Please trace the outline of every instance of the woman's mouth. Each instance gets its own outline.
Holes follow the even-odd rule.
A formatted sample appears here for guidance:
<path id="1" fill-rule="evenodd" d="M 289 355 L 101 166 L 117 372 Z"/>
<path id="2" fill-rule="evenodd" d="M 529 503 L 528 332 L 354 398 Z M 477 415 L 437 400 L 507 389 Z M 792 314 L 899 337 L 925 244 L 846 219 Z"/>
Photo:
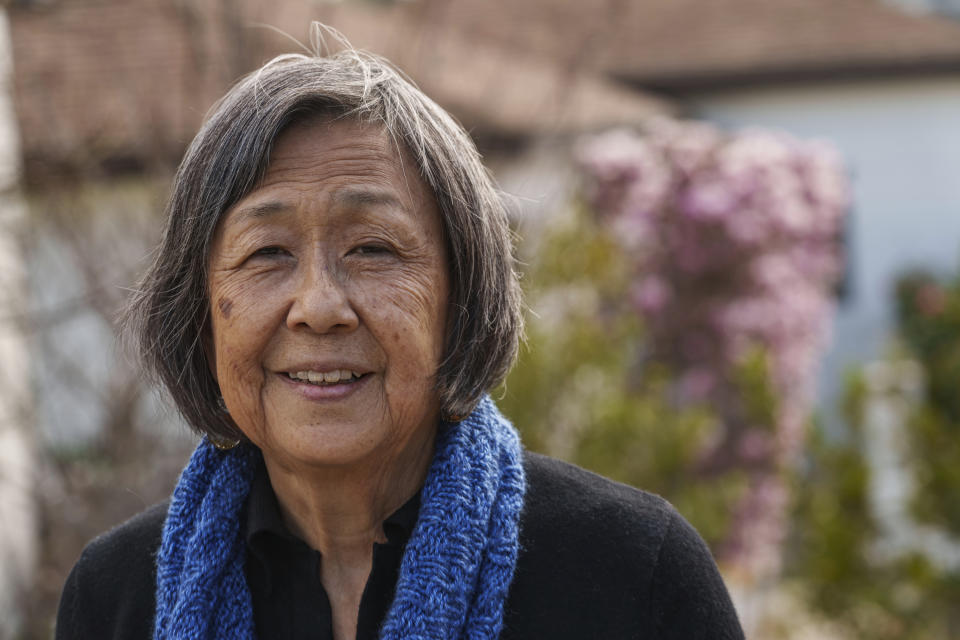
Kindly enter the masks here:
<path id="1" fill-rule="evenodd" d="M 285 372 L 292 381 L 308 383 L 318 386 L 328 386 L 353 383 L 362 378 L 364 374 L 349 370 L 343 369 L 325 372 L 311 371 Z"/>

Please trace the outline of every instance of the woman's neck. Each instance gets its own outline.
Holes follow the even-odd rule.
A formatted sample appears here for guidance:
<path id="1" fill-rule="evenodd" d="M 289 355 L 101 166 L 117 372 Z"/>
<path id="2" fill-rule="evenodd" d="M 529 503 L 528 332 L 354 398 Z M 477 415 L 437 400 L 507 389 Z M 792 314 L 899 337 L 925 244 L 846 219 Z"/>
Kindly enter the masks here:
<path id="1" fill-rule="evenodd" d="M 380 457 L 355 464 L 321 467 L 281 464 L 265 455 L 266 468 L 285 524 L 292 533 L 320 552 L 330 562 L 348 565 L 369 564 L 373 542 L 385 542 L 382 522 L 410 499 L 422 486 L 433 455 L 434 438 L 433 433 L 387 459 Z"/>
<path id="2" fill-rule="evenodd" d="M 429 435 L 388 459 L 379 458 L 354 465 L 339 465 L 332 468 L 280 464 L 265 454 L 264 460 L 286 527 L 295 535 L 321 553 L 320 578 L 330 601 L 335 640 L 355 639 L 360 602 L 372 565 L 373 543 L 386 541 L 382 525 L 385 519 L 399 508 L 421 488 L 433 456 L 434 434 Z"/>

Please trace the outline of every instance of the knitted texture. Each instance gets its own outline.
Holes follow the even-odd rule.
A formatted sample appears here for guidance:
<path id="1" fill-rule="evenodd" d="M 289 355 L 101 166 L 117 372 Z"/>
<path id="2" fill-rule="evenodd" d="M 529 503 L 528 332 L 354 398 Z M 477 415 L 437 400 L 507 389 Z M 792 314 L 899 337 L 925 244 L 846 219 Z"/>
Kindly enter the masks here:
<path id="1" fill-rule="evenodd" d="M 240 514 L 251 486 L 256 450 L 248 446 L 240 446 L 226 453 L 218 450 L 205 438 L 193 454 L 174 491 L 162 535 L 157 564 L 157 603 L 154 637 L 158 640 L 189 638 L 204 639 L 223 638 L 250 639 L 254 638 L 251 596 L 244 576 L 245 547 L 240 530 Z"/>
<path id="2" fill-rule="evenodd" d="M 495 639 L 503 624 L 504 605 L 519 551 L 519 519 L 526 487 L 519 439 L 512 425 L 502 416 L 488 396 L 462 423 L 440 425 L 435 454 L 422 491 L 419 518 L 404 552 L 394 598 L 379 635 L 382 640 Z M 244 574 L 245 549 L 240 516 L 251 485 L 258 450 L 244 444 L 224 453 L 203 439 L 187 465 L 175 489 L 163 531 L 157 571 L 156 640 L 204 639 L 250 639 L 255 638 L 251 598 Z"/>

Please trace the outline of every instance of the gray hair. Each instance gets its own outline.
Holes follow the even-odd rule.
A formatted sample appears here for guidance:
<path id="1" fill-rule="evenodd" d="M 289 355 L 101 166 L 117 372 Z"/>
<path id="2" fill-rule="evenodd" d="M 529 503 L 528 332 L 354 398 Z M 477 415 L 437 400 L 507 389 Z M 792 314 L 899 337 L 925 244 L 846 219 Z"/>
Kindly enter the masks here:
<path id="1" fill-rule="evenodd" d="M 126 310 L 125 325 L 148 369 L 167 390 L 192 428 L 219 441 L 243 438 L 224 409 L 220 390 L 213 376 L 204 345 L 204 333 L 209 330 L 208 257 L 214 232 L 222 215 L 257 186 L 264 175 L 274 141 L 287 126 L 317 112 L 376 123 L 406 148 L 439 207 L 447 247 L 451 285 L 444 356 L 435 377 L 443 419 L 458 420 L 472 411 L 483 394 L 503 381 L 516 356 L 522 330 L 521 293 L 513 263 L 511 236 L 503 201 L 467 132 L 383 58 L 349 48 L 329 56 L 291 54 L 278 57 L 238 82 L 214 107 L 189 147 L 175 176 L 161 246 Z"/>

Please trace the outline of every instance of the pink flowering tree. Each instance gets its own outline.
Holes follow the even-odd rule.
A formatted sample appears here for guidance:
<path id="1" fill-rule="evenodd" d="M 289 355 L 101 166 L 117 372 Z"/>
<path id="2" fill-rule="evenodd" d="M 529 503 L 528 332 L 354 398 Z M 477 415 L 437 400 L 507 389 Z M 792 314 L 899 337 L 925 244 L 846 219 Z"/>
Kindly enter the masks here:
<path id="1" fill-rule="evenodd" d="M 778 573 L 781 544 L 786 533 L 788 497 L 786 473 L 800 455 L 804 429 L 810 418 L 815 369 L 827 335 L 835 290 L 842 270 L 841 235 L 850 197 L 844 164 L 828 144 L 798 140 L 782 133 L 758 130 L 728 134 L 706 124 L 663 121 L 641 134 L 618 130 L 586 140 L 579 148 L 578 159 L 585 177 L 585 197 L 600 226 L 611 235 L 628 271 L 627 313 L 636 314 L 644 328 L 644 349 L 636 355 L 641 373 L 656 366 L 670 371 L 669 395 L 680 405 L 710 407 L 717 419 L 712 435 L 703 441 L 687 473 L 705 480 L 736 472 L 746 479 L 732 506 L 729 527 L 714 547 L 722 564 L 753 582 Z"/>

